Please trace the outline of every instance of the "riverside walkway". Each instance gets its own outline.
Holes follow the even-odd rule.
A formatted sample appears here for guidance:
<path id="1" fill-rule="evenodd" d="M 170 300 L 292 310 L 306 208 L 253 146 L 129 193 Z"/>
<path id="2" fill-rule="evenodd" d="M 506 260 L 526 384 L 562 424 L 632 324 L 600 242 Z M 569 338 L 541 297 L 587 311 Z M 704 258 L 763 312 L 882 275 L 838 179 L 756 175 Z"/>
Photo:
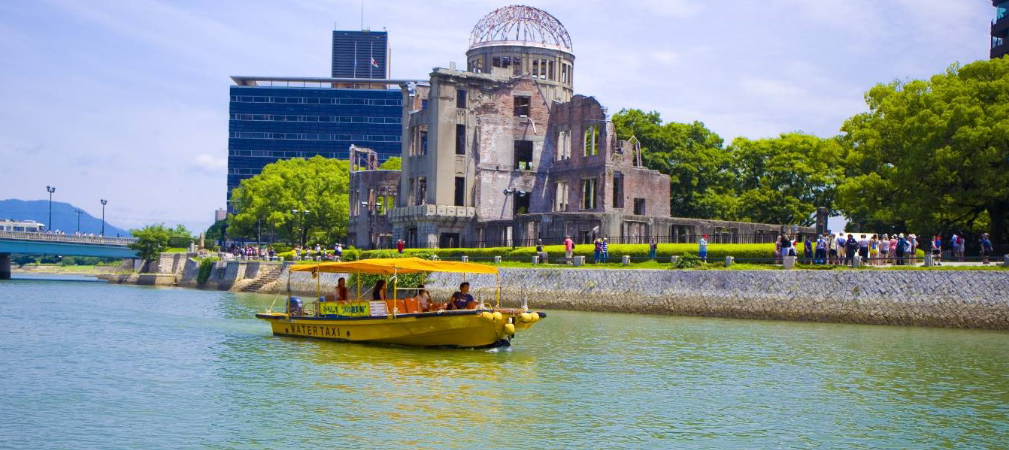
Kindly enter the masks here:
<path id="1" fill-rule="evenodd" d="M 0 280 L 11 278 L 11 261 L 10 254 L 15 253 L 22 254 L 101 257 L 120 258 L 133 258 L 137 255 L 135 250 L 128 248 L 129 244 L 136 242 L 135 238 L 112 237 L 29 232 L 20 232 L 0 231 Z"/>

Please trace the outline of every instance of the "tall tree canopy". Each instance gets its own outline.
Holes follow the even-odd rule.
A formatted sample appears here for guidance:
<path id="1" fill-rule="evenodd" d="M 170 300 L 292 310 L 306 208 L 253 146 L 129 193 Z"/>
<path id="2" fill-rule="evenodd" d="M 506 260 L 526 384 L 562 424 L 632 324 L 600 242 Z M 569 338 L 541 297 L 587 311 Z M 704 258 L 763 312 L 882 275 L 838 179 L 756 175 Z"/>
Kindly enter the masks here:
<path id="1" fill-rule="evenodd" d="M 663 123 L 658 112 L 645 112 L 635 109 L 618 111 L 612 118 L 619 139 L 628 139 L 634 135 L 641 143 L 643 162 L 645 166 L 671 176 L 671 211 L 674 216 L 705 218 L 716 218 L 724 214 L 726 199 L 731 197 L 726 189 L 732 182 L 731 157 L 723 147 L 723 139 L 700 122 L 686 123 Z"/>
<path id="2" fill-rule="evenodd" d="M 259 229 L 276 231 L 279 236 L 293 243 L 303 244 L 318 241 L 329 244 L 346 235 L 349 209 L 349 167 L 347 161 L 316 156 L 308 160 L 300 158 L 279 161 L 266 166 L 259 175 L 242 181 L 239 187 L 233 190 L 232 195 L 236 213 L 229 216 L 229 235 L 256 236 Z"/>
<path id="3" fill-rule="evenodd" d="M 818 207 L 832 208 L 835 194 L 835 186 L 843 174 L 845 161 L 844 152 L 837 139 L 822 139 L 815 136 L 799 133 L 785 133 L 776 138 L 753 140 L 737 137 L 730 146 L 735 174 L 735 191 L 738 199 L 730 215 L 730 219 L 772 223 L 811 225 L 815 222 L 813 214 Z"/>
<path id="4" fill-rule="evenodd" d="M 864 95 L 870 111 L 850 118 L 842 127 L 844 143 L 852 149 L 847 176 L 838 188 L 838 205 L 845 214 L 856 222 L 903 223 L 911 230 L 921 232 L 990 230 L 994 245 L 1004 248 L 1009 208 L 1009 58 L 974 62 L 962 67 L 954 64 L 944 73 L 930 79 L 876 85 Z"/>
<path id="5" fill-rule="evenodd" d="M 167 227 L 163 224 L 156 224 L 148 225 L 140 229 L 135 229 L 130 231 L 131 235 L 138 239 L 134 242 L 129 244 L 129 248 L 137 251 L 139 257 L 149 264 L 152 261 L 156 258 L 169 247 L 169 241 L 177 231 Z M 177 228 L 185 229 L 181 225 Z"/>
<path id="6" fill-rule="evenodd" d="M 378 170 L 401 170 L 402 166 L 402 162 L 400 157 L 390 157 L 378 167 Z"/>

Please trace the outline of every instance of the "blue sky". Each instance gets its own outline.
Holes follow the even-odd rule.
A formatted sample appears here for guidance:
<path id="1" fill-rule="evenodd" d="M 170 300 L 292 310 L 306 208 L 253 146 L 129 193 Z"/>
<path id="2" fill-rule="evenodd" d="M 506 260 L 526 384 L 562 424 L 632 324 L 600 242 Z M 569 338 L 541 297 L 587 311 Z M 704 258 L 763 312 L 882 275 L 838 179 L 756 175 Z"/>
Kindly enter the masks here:
<path id="1" fill-rule="evenodd" d="M 54 198 L 100 213 L 99 198 L 108 198 L 107 220 L 125 228 L 156 222 L 181 223 L 200 231 L 212 222 L 214 209 L 224 206 L 229 75 L 329 76 L 331 29 L 360 29 L 359 0 L 216 1 L 100 0 L 6 0 L 0 8 L 0 198 L 42 199 L 47 184 L 58 187 Z M 701 121 L 728 141 L 737 136 L 760 138 L 798 130 L 826 137 L 836 134 L 844 119 L 864 109 L 863 93 L 876 82 L 931 76 L 954 62 L 966 63 L 987 57 L 993 8 L 988 0 L 851 0 L 828 2 L 805 0 L 623 0 L 527 1 L 555 15 L 570 31 L 576 56 L 576 92 L 595 96 L 613 112 L 623 108 L 658 110 L 666 121 Z M 389 29 L 393 78 L 425 78 L 433 67 L 445 67 L 453 61 L 464 67 L 470 29 L 487 12 L 514 2 L 477 0 L 365 1 L 365 24 L 372 29 Z"/>

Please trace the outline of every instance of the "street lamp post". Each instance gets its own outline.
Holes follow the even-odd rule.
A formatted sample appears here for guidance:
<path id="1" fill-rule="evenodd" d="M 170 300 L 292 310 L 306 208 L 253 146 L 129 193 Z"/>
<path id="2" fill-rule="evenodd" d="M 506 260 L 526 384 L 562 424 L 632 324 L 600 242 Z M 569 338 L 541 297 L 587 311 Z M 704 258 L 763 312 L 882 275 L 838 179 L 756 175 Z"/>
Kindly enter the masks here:
<path id="1" fill-rule="evenodd" d="M 304 210 L 292 209 L 292 213 L 296 215 L 299 219 L 301 231 L 299 241 L 302 248 L 305 244 L 304 240 L 305 238 L 304 227 L 305 215 L 311 211 L 309 210 Z"/>
<path id="2" fill-rule="evenodd" d="M 52 186 L 47 185 L 46 189 L 49 194 L 49 217 L 47 227 L 48 230 L 52 231 L 52 194 L 55 192 L 56 188 Z"/>
<path id="3" fill-rule="evenodd" d="M 102 219 L 101 236 L 105 237 L 104 236 L 105 222 L 105 207 L 107 204 L 107 200 L 105 199 L 100 199 L 100 202 L 102 206 Z"/>
<path id="4" fill-rule="evenodd" d="M 76 209 L 75 212 L 77 215 L 77 232 L 79 235 L 80 231 L 80 217 L 83 212 L 82 210 Z"/>

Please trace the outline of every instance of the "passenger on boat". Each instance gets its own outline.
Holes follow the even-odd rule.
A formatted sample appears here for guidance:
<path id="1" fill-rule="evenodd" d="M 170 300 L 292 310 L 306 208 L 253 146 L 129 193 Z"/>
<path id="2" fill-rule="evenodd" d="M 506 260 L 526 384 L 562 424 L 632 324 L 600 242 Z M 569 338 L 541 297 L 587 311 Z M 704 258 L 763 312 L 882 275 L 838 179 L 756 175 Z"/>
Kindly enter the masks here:
<path id="1" fill-rule="evenodd" d="M 336 301 L 345 301 L 349 300 L 349 292 L 347 287 L 345 278 L 342 277 L 338 279 L 338 284 L 336 287 Z"/>
<path id="2" fill-rule="evenodd" d="M 418 291 L 415 297 L 419 304 L 420 311 L 424 312 L 428 311 L 432 305 L 430 295 L 423 284 L 418 285 Z"/>
<path id="3" fill-rule="evenodd" d="M 386 298 L 385 280 L 380 279 L 376 283 L 372 290 L 373 300 L 385 300 Z"/>
<path id="4" fill-rule="evenodd" d="M 473 296 L 468 293 L 470 285 L 467 281 L 460 284 L 460 291 L 454 293 L 451 298 L 448 304 L 448 310 L 457 310 L 470 309 L 470 306 L 475 303 Z"/>

